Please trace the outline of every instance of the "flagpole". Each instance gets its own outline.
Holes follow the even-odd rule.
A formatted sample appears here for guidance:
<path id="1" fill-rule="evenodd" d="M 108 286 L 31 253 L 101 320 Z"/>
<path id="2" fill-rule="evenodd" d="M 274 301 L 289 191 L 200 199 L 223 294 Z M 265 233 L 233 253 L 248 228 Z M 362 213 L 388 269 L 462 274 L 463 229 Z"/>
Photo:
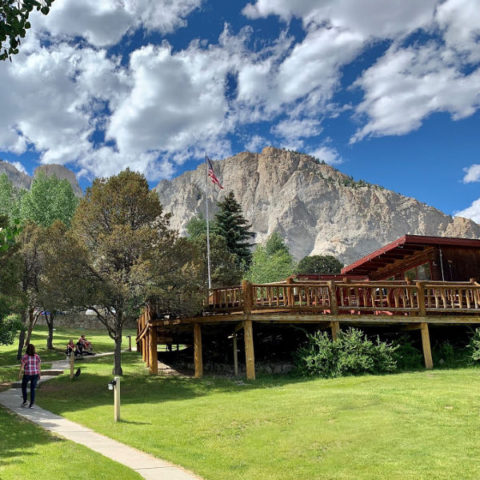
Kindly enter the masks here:
<path id="1" fill-rule="evenodd" d="M 208 178 L 209 180 L 208 174 L 209 168 L 207 160 L 207 156 L 205 155 L 206 178 L 205 185 L 205 205 L 206 217 L 207 239 L 207 262 L 208 278 L 208 282 L 209 294 L 212 287 L 211 278 L 210 250 L 209 227 L 209 221 L 208 198 Z"/>

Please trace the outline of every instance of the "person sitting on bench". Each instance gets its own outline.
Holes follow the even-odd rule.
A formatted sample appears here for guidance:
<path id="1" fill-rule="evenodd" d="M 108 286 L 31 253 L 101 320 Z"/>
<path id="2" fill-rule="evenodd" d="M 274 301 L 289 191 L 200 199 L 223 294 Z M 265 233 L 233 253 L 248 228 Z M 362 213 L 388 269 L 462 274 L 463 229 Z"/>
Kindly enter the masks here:
<path id="1" fill-rule="evenodd" d="M 87 341 L 85 337 L 85 335 L 81 335 L 77 343 L 77 347 L 78 349 L 81 354 L 85 353 L 86 354 L 93 355 L 91 342 Z"/>
<path id="2" fill-rule="evenodd" d="M 73 339 L 70 339 L 67 345 L 66 350 L 66 355 L 69 356 L 73 351 L 74 355 L 79 355 L 80 353 L 78 349 L 75 345 L 73 341 Z"/>

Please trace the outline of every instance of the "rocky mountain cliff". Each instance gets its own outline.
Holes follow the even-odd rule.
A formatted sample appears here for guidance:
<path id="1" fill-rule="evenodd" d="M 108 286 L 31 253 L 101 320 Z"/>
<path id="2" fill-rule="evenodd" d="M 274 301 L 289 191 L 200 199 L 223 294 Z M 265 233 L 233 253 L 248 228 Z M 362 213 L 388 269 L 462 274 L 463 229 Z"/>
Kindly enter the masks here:
<path id="1" fill-rule="evenodd" d="M 319 162 L 309 155 L 267 147 L 260 154 L 244 152 L 221 161 L 213 162 L 216 174 L 225 188 L 221 192 L 210 183 L 208 199 L 210 212 L 213 218 L 216 202 L 231 190 L 241 205 L 245 216 L 252 224 L 252 230 L 257 233 L 255 241 L 259 243 L 264 242 L 275 230 L 282 235 L 296 259 L 312 254 L 331 254 L 348 264 L 405 234 L 480 238 L 480 225 L 468 219 L 449 216 L 430 206 L 375 185 L 357 182 L 330 166 Z M 184 234 L 186 224 L 192 216 L 205 212 L 205 166 L 201 165 L 194 171 L 187 172 L 170 181 L 162 180 L 155 189 L 166 211 L 173 213 L 171 225 Z"/>
<path id="2" fill-rule="evenodd" d="M 54 175 L 58 178 L 68 180 L 71 185 L 76 196 L 82 196 L 83 193 L 78 183 L 74 172 L 61 165 L 51 164 L 47 165 L 42 165 L 36 168 L 34 174 L 33 179 L 41 172 L 43 172 L 48 176 Z M 7 162 L 0 160 L 0 174 L 5 173 L 15 187 L 23 189 L 30 189 L 33 178 L 28 175 L 20 171 L 13 165 Z"/>

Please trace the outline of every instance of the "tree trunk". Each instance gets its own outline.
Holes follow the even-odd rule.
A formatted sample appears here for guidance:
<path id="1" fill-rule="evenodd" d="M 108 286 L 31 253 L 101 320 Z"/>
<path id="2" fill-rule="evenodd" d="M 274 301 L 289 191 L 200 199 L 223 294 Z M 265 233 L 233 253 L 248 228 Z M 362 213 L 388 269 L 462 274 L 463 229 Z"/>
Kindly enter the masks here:
<path id="1" fill-rule="evenodd" d="M 54 313 L 49 313 L 51 314 L 45 314 L 45 317 L 48 328 L 47 345 L 47 349 L 52 350 L 54 349 L 53 344 L 53 338 L 54 318 L 55 317 Z"/>
<path id="2" fill-rule="evenodd" d="M 22 356 L 23 349 L 25 342 L 25 329 L 27 321 L 27 310 L 23 310 L 22 313 L 22 319 L 21 317 L 22 325 L 22 329 L 20 332 L 19 336 L 19 340 L 17 352 L 17 360 L 21 360 Z"/>
<path id="3" fill-rule="evenodd" d="M 17 360 L 21 360 L 22 356 L 22 354 L 25 338 L 25 330 L 26 329 L 22 328 L 19 335 L 19 341 L 17 353 Z"/>
<path id="4" fill-rule="evenodd" d="M 122 334 L 123 320 L 121 311 L 120 313 L 119 311 L 118 316 L 115 320 L 115 324 L 116 328 L 115 335 L 114 365 L 113 374 L 116 375 L 123 375 L 121 363 L 121 356 Z"/>
<path id="5" fill-rule="evenodd" d="M 35 314 L 34 312 L 34 308 L 33 307 L 29 307 L 28 312 L 28 323 L 27 334 L 26 338 L 25 343 L 28 346 L 30 342 L 32 332 L 38 318 L 39 314 L 39 313 Z"/>

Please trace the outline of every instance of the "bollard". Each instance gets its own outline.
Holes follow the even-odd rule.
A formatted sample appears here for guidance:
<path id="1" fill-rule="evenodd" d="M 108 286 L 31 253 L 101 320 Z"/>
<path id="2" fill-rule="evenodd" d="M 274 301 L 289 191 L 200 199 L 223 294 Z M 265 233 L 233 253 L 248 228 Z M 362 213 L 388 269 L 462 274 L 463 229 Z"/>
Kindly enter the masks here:
<path id="1" fill-rule="evenodd" d="M 131 349 L 131 335 L 129 335 L 127 336 L 128 340 L 128 350 L 129 352 L 133 351 Z"/>
<path id="2" fill-rule="evenodd" d="M 69 363 L 70 361 L 70 379 L 72 380 L 74 377 L 74 368 L 75 354 L 73 350 L 70 354 Z"/>
<path id="3" fill-rule="evenodd" d="M 112 381 L 108 383 L 108 388 L 109 390 L 113 390 L 114 396 L 114 421 L 117 422 L 120 420 L 120 377 L 115 377 Z"/>

